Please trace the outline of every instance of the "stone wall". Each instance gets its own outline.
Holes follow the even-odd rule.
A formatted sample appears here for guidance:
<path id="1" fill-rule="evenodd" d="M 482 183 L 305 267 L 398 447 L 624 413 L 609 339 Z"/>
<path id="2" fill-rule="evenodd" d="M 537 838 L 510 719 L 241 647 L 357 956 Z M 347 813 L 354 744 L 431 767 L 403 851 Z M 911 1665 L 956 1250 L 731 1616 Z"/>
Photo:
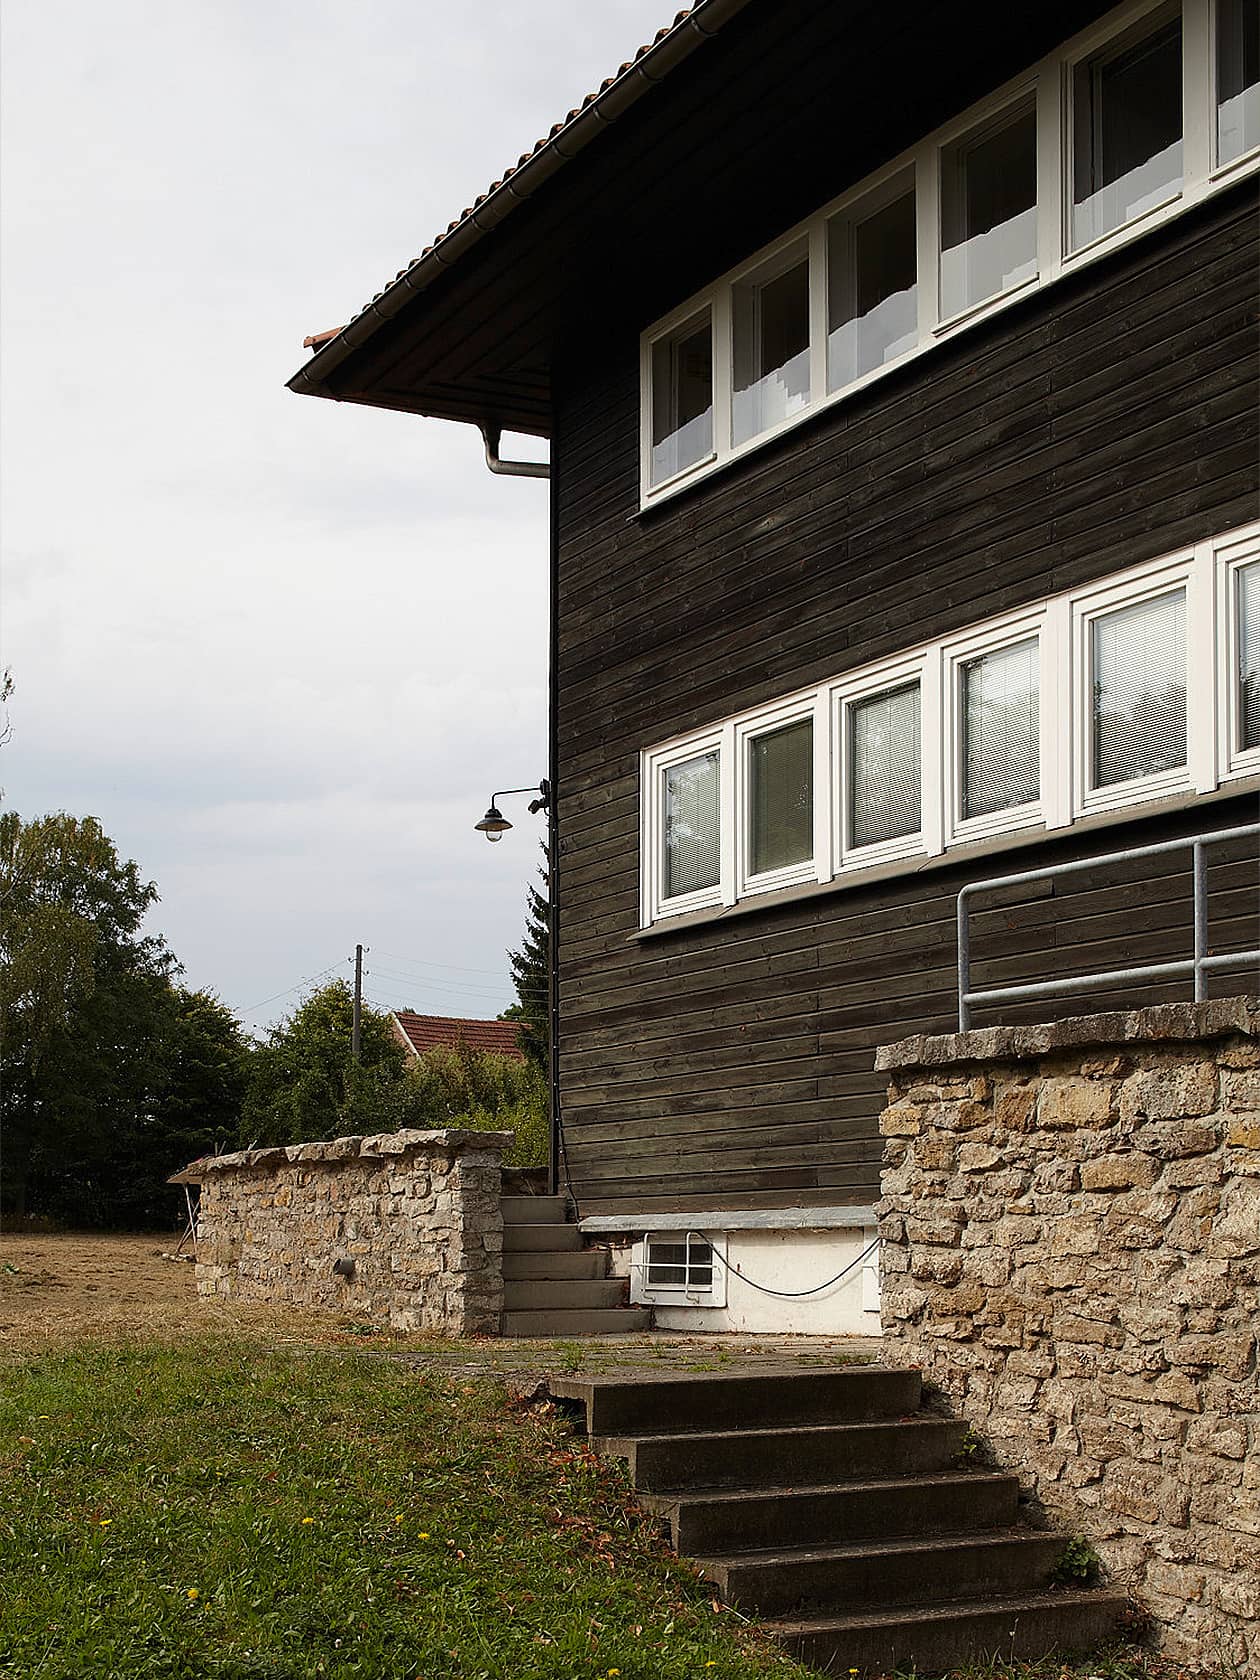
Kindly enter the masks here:
<path id="1" fill-rule="evenodd" d="M 394 1329 L 455 1334 L 499 1334 L 502 1302 L 500 1163 L 512 1133 L 406 1130 L 395 1133 L 249 1151 L 202 1159 L 173 1179 L 200 1185 L 196 1273 L 198 1293 L 277 1302 L 388 1322 Z"/>
<path id="2" fill-rule="evenodd" d="M 880 1050 L 877 1065 L 890 1075 L 881 1215 L 884 1331 L 890 1361 L 921 1366 L 1003 1463 L 1019 1471 L 1035 1508 L 1093 1542 L 1113 1580 L 1126 1584 L 1154 1616 L 1161 1646 L 1175 1658 L 1260 1665 L 1260 1413 L 1256 1347 L 1260 1286 L 1260 1002 L 1235 1000 L 1081 1018 L 1050 1026 L 912 1039 Z"/>

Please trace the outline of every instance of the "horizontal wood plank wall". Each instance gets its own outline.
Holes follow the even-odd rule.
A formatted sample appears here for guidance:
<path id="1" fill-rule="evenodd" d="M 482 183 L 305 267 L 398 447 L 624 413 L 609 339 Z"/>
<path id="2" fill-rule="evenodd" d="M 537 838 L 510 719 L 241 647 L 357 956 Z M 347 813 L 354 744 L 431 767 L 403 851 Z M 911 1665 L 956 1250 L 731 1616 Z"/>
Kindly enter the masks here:
<path id="1" fill-rule="evenodd" d="M 1255 187 L 1246 185 L 968 332 L 669 505 L 638 516 L 637 300 L 610 289 L 596 301 L 602 325 L 558 362 L 554 448 L 560 536 L 561 1075 L 569 1167 L 583 1214 L 868 1202 L 877 1190 L 882 1083 L 872 1072 L 873 1047 L 912 1032 L 950 1030 L 955 1016 L 954 894 L 968 878 L 1000 872 L 1000 858 L 840 891 L 639 942 L 638 752 L 645 746 L 1044 596 L 1095 579 L 1257 517 L 1257 277 L 1260 255 Z M 975 918 L 976 985 L 995 985 L 1189 954 L 1188 864 L 1179 857 L 1032 890 Z M 1070 833 L 1011 855 L 1011 870 L 1253 819 L 1255 800 L 1240 796 L 1162 818 L 1139 818 L 1088 838 Z M 1255 942 L 1256 853 L 1237 847 L 1211 869 L 1214 949 Z M 1002 1011 L 1004 1021 L 1185 996 L 1181 986 Z M 1255 978 L 1217 977 L 1214 994 L 1255 988 Z"/>

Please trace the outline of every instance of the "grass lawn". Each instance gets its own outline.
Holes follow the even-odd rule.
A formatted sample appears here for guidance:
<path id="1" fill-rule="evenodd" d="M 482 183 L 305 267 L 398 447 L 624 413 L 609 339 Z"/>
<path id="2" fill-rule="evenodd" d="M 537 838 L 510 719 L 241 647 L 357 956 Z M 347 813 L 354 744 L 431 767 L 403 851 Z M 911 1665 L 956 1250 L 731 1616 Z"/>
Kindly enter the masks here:
<path id="1" fill-rule="evenodd" d="M 320 1675 L 336 1680 L 501 1680 L 672 1680 L 676 1677 L 803 1680 L 807 1672 L 713 1600 L 705 1586 L 661 1545 L 650 1522 L 637 1520 L 619 1466 L 594 1458 L 550 1407 L 511 1410 L 494 1378 L 417 1372 L 376 1352 L 269 1348 L 246 1337 L 213 1336 L 170 1342 L 86 1343 L 0 1366 L 0 1675 L 6 1680 L 303 1680 Z M 1069 1672 L 1056 1663 L 1014 1672 L 1051 1680 L 1077 1673 L 1127 1680 L 1175 1673 L 1129 1654 Z"/>
<path id="2" fill-rule="evenodd" d="M 591 1456 L 551 1409 L 510 1412 L 495 1383 L 420 1374 L 377 1354 L 276 1351 L 230 1337 L 168 1344 L 84 1346 L 0 1370 L 0 1673 L 8 1680 L 140 1680 L 299 1680 L 320 1676 L 397 1680 L 515 1676 L 561 1677 L 800 1676 L 805 1672 L 712 1605 L 704 1586 L 660 1545 L 650 1525 L 630 1518 L 619 1467 Z"/>

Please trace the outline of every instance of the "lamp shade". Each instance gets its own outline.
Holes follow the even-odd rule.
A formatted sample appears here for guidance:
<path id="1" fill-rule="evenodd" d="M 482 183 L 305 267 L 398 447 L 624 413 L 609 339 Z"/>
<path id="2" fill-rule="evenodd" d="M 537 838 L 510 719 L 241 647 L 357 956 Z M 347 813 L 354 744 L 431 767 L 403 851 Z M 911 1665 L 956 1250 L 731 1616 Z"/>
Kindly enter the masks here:
<path id="1" fill-rule="evenodd" d="M 475 824 L 476 830 L 485 833 L 490 842 L 497 842 L 505 832 L 513 826 L 502 814 L 496 806 L 492 804 L 481 820 Z"/>

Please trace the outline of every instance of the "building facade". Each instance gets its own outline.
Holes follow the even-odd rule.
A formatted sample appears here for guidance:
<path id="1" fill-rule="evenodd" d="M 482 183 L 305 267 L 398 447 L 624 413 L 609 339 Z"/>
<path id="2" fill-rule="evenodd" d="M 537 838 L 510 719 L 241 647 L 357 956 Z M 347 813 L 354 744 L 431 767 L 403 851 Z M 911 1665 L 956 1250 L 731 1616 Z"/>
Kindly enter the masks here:
<path id="1" fill-rule="evenodd" d="M 586 1230 L 617 1245 L 661 1323 L 721 1328 L 858 1329 L 879 1322 L 873 1236 L 884 1090 L 876 1046 L 957 1023 L 957 894 L 970 883 L 1254 824 L 1260 787 L 1260 528 L 1256 319 L 1260 270 L 1260 10 L 1240 1 L 1034 8 L 915 6 L 704 0 L 612 78 L 347 328 L 320 341 L 294 389 L 505 428 L 551 438 L 553 569 L 553 780 L 558 851 L 558 1068 L 566 1176 Z M 1192 952 L 1189 852 L 1147 856 L 987 892 L 969 922 L 975 991 L 1178 961 Z M 1208 853 L 1210 952 L 1256 946 L 1256 842 L 1244 833 Z M 972 1024 L 1011 1024 L 1188 996 L 1188 980 L 1159 974 L 1061 995 L 976 1006 Z M 1256 990 L 1256 973 L 1212 972 L 1210 995 Z"/>

